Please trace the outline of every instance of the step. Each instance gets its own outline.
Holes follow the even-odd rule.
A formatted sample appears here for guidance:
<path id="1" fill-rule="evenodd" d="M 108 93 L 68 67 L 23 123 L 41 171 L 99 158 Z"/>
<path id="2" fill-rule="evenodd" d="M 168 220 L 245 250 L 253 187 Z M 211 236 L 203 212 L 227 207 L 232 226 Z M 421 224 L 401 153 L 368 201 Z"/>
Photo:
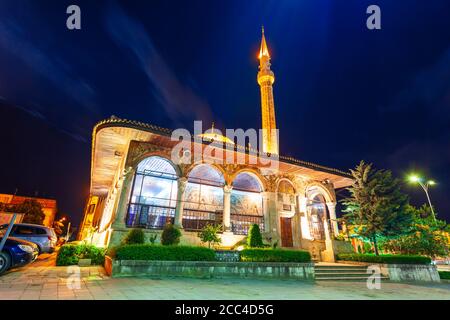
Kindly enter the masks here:
<path id="1" fill-rule="evenodd" d="M 322 277 L 314 279 L 317 281 L 367 281 L 368 277 Z M 390 279 L 387 277 L 380 277 L 380 280 L 384 280 L 385 281 Z"/>
<path id="2" fill-rule="evenodd" d="M 313 268 L 318 271 L 364 271 L 364 272 L 368 269 L 366 268 L 315 268 L 317 267 Z"/>
<path id="3" fill-rule="evenodd" d="M 372 275 L 373 274 L 361 273 L 355 273 L 346 272 L 340 273 L 320 273 L 316 272 L 315 274 L 316 278 L 318 276 L 366 276 L 368 277 Z"/>

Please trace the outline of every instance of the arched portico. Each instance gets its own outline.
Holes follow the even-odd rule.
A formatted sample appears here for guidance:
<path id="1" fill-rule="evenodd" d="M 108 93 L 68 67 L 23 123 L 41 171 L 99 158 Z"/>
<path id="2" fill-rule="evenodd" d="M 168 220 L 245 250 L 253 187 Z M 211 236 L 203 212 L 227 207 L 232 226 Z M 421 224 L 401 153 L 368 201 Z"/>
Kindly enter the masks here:
<path id="1" fill-rule="evenodd" d="M 263 184 L 258 176 L 253 171 L 242 171 L 235 175 L 231 185 L 230 200 L 230 215 L 231 229 L 235 235 L 236 234 L 247 235 L 249 228 L 252 224 L 258 224 L 262 233 L 264 230 L 264 223 L 263 204 L 262 193 L 264 189 Z"/>
<path id="2" fill-rule="evenodd" d="M 174 223 L 175 213 L 177 205 L 178 183 L 178 176 L 176 167 L 167 159 L 163 157 L 155 155 L 144 158 L 138 163 L 135 173 L 125 221 L 127 227 L 136 227 L 152 229 L 160 229 L 168 222 Z"/>

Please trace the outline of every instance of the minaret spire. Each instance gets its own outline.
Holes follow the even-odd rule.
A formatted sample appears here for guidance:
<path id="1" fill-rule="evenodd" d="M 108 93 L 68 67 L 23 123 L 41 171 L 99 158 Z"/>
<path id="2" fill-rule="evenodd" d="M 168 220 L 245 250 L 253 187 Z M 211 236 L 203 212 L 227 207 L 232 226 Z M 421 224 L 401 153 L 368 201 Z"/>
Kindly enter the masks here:
<path id="1" fill-rule="evenodd" d="M 261 90 L 261 103 L 262 119 L 263 141 L 263 153 L 279 154 L 278 139 L 278 132 L 276 126 L 274 101 L 273 92 L 273 88 L 272 86 L 275 80 L 274 74 L 270 68 L 270 55 L 264 33 L 264 27 L 262 27 L 262 34 L 261 45 L 259 55 L 260 64 L 257 80 Z"/>

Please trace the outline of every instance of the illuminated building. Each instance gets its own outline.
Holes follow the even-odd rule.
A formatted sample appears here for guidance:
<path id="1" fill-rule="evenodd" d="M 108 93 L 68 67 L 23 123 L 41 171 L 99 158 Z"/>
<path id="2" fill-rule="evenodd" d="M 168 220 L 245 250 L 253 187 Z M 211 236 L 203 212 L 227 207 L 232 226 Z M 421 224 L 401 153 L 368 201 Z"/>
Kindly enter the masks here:
<path id="1" fill-rule="evenodd" d="M 9 206 L 21 204 L 27 200 L 34 200 L 41 204 L 43 213 L 45 214 L 45 217 L 43 223 L 44 226 L 52 227 L 55 216 L 57 212 L 57 203 L 55 199 L 41 198 L 35 197 L 17 196 L 13 194 L 0 194 L 0 202 Z M 10 219 L 10 215 L 0 215 L 0 224 L 8 222 Z M 15 221 L 20 222 L 23 217 L 21 216 Z"/>
<path id="2" fill-rule="evenodd" d="M 172 223 L 183 229 L 182 244 L 200 244 L 197 232 L 208 224 L 219 224 L 223 226 L 222 247 L 231 248 L 245 237 L 251 224 L 258 224 L 267 243 L 276 244 L 280 247 L 292 247 L 310 250 L 316 259 L 330 261 L 334 259 L 333 236 L 338 233 L 335 189 L 349 186 L 352 182 L 350 174 L 339 170 L 279 155 L 278 135 L 272 133 L 276 127 L 273 91 L 274 75 L 270 68 L 270 57 L 264 33 L 259 56 L 260 64 L 257 80 L 261 91 L 262 127 L 269 134 L 262 137 L 263 150 L 261 154 L 241 145 L 221 135 L 213 128 L 189 141 L 190 150 L 200 149 L 205 155 L 201 161 L 195 161 L 192 154 L 186 154 L 191 163 L 175 163 L 172 159 L 172 152 L 179 141 L 171 139 L 172 130 L 149 124 L 112 117 L 99 123 L 93 129 L 90 198 L 87 204 L 84 220 L 78 237 L 102 246 L 118 244 L 131 228 L 142 228 L 147 233 L 160 233 L 165 223 Z M 225 154 L 235 159 L 242 155 L 244 163 L 220 163 L 219 158 Z M 271 154 L 277 156 L 269 162 L 277 166 L 265 166 Z M 214 152 L 205 153 L 208 148 Z"/>

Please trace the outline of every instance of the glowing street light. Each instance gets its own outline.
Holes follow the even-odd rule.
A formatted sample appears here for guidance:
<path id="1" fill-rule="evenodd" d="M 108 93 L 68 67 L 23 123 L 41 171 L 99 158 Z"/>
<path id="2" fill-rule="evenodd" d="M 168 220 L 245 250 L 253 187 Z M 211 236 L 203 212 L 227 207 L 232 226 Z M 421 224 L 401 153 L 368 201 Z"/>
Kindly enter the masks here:
<path id="1" fill-rule="evenodd" d="M 428 191 L 430 186 L 432 186 L 436 184 L 436 182 L 432 180 L 429 180 L 424 183 L 424 180 L 420 177 L 416 175 L 410 175 L 408 178 L 409 181 L 413 183 L 417 183 L 421 186 L 425 193 L 427 197 L 428 202 L 432 213 L 433 218 L 436 222 L 436 219 L 433 207 L 431 203 L 430 197 Z"/>

